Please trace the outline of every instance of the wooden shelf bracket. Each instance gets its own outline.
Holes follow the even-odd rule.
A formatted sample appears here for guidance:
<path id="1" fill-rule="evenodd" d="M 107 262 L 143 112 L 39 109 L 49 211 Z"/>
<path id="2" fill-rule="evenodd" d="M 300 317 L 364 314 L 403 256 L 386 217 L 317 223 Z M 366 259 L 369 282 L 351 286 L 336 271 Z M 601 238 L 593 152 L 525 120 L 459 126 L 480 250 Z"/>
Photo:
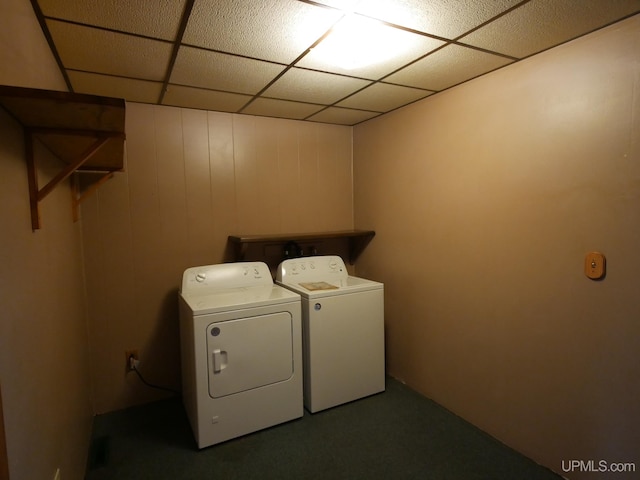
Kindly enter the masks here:
<path id="1" fill-rule="evenodd" d="M 28 180 L 32 230 L 37 230 L 41 226 L 39 204 L 55 187 L 76 172 L 101 173 L 103 177 L 80 194 L 77 181 L 72 178 L 72 210 L 74 221 L 78 218 L 78 208 L 83 199 L 110 178 L 113 172 L 122 171 L 124 166 L 125 116 L 125 101 L 121 99 L 83 94 L 0 85 L 0 106 L 24 128 L 24 141 Z M 34 144 L 36 139 L 66 165 L 45 185 L 39 188 Z"/>
<path id="2" fill-rule="evenodd" d="M 33 142 L 35 141 L 35 133 L 45 133 L 42 128 L 35 130 L 25 128 L 25 151 L 29 184 L 32 230 L 40 229 L 41 225 L 39 207 L 39 203 L 59 184 L 80 168 L 93 156 L 112 138 L 121 138 L 122 134 L 105 132 L 99 134 L 94 142 L 75 160 L 69 163 L 53 178 L 43 187 L 39 189 L 36 162 L 34 154 Z M 75 222 L 78 217 L 78 206 L 89 191 L 80 196 L 76 190 L 72 198 L 72 213 Z M 106 172 L 108 173 L 97 182 L 101 185 L 112 176 L 112 172 Z M 89 188 L 91 192 L 95 191 L 98 185 L 93 188 Z M 96 136 L 95 132 L 90 134 Z M 76 183 L 72 181 L 72 186 Z"/>

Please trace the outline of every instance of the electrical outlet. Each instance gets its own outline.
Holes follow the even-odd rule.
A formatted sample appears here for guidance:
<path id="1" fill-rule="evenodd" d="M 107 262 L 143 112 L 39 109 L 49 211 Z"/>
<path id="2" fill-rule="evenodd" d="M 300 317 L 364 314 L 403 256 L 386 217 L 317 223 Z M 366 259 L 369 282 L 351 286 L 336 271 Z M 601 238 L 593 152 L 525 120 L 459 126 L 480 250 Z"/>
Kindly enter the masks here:
<path id="1" fill-rule="evenodd" d="M 132 350 L 127 350 L 125 351 L 126 363 L 126 371 L 132 371 L 133 369 L 130 360 L 132 356 L 136 363 L 139 362 L 139 354 L 137 349 L 130 349 Z"/>

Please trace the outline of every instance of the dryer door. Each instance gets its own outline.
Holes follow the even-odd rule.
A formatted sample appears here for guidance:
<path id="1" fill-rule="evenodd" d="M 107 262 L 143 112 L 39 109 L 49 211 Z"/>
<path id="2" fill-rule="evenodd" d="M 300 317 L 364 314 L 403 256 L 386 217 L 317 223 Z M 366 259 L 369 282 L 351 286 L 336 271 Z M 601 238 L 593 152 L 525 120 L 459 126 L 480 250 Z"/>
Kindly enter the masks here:
<path id="1" fill-rule="evenodd" d="M 288 311 L 209 324 L 207 328 L 207 341 L 209 380 L 209 393 L 211 397 L 218 398 L 290 379 L 293 373 L 293 357 L 292 316 Z"/>

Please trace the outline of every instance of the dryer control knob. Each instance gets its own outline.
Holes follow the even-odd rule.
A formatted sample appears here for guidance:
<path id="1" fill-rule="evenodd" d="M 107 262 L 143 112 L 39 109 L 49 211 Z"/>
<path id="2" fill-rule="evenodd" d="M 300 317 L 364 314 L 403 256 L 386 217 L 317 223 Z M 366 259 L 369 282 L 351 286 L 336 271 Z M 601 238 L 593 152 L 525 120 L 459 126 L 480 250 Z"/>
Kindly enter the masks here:
<path id="1" fill-rule="evenodd" d="M 197 273 L 195 277 L 195 280 L 200 283 L 204 282 L 206 279 L 206 274 L 204 273 Z"/>

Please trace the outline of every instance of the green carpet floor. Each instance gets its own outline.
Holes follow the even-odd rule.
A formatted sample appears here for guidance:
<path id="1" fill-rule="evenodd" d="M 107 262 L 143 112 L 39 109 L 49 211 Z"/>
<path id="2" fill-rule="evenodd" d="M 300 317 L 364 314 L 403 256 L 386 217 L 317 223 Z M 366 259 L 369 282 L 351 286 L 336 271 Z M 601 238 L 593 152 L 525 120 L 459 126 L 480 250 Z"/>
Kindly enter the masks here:
<path id="1" fill-rule="evenodd" d="M 337 480 L 342 479 L 497 480 L 560 480 L 559 476 L 512 450 L 463 420 L 393 379 L 388 378 L 385 392 L 312 415 L 306 412 L 302 418 L 201 450 L 197 449 L 180 399 L 175 398 L 96 417 L 94 421 L 92 446 L 86 480 L 181 480 L 308 479 Z"/>

